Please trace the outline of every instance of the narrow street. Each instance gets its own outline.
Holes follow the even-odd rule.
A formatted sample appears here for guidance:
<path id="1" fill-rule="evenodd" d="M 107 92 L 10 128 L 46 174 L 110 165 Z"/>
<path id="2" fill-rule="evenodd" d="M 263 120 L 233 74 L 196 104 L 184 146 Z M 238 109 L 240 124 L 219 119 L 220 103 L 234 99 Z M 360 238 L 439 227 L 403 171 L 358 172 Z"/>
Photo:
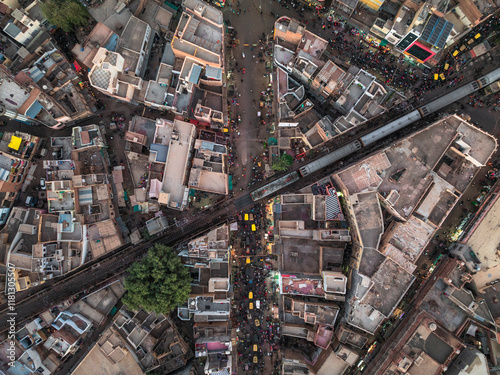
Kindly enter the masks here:
<path id="1" fill-rule="evenodd" d="M 263 156 L 263 144 L 267 139 L 273 118 L 271 116 L 266 124 L 261 124 L 258 115 L 259 110 L 264 117 L 264 111 L 259 106 L 262 92 L 269 88 L 269 79 L 266 72 L 265 61 L 271 61 L 272 56 L 264 56 L 264 52 L 267 46 L 265 36 L 270 35 L 273 29 L 275 19 L 269 15 L 257 16 L 258 10 L 252 2 L 244 2 L 245 12 L 239 15 L 233 12 L 236 6 L 223 9 L 225 20 L 234 27 L 236 34 L 235 39 L 240 44 L 234 44 L 234 48 L 228 49 L 226 65 L 233 70 L 233 80 L 227 84 L 234 86 L 234 97 L 228 97 L 229 104 L 229 118 L 233 120 L 233 127 L 232 138 L 235 161 L 233 172 L 235 191 L 246 188 L 259 177 L 251 174 L 257 173 L 256 158 Z M 264 164 L 260 163 L 263 170 Z M 256 169 L 252 169 L 255 165 Z"/>
<path id="2" fill-rule="evenodd" d="M 268 374 L 278 374 L 280 369 L 279 347 L 280 349 L 279 318 L 273 313 L 277 310 L 278 296 L 273 280 L 275 265 L 271 256 L 267 252 L 267 228 L 268 222 L 265 208 L 259 204 L 237 215 L 238 232 L 233 238 L 234 259 L 233 266 L 233 273 L 234 293 L 232 321 L 237 340 L 235 350 L 237 361 L 237 373 Z"/>

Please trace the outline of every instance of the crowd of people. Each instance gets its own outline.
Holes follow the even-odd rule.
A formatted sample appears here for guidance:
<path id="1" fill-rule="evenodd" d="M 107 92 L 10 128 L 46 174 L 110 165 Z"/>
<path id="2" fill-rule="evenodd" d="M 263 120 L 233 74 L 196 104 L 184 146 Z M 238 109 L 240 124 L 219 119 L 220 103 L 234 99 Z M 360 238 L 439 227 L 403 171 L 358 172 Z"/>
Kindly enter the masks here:
<path id="1" fill-rule="evenodd" d="M 234 296 L 232 320 L 233 326 L 237 327 L 238 337 L 237 353 L 239 370 L 256 374 L 271 374 L 270 365 L 266 365 L 265 356 L 271 357 L 272 374 L 278 374 L 280 370 L 279 358 L 276 354 L 281 346 L 280 340 L 279 321 L 273 314 L 273 309 L 277 307 L 277 298 L 274 287 L 267 287 L 272 282 L 268 278 L 273 269 L 272 259 L 264 254 L 261 232 L 266 230 L 267 222 L 264 207 L 258 203 L 251 209 L 237 215 L 238 233 L 234 242 L 235 248 L 239 250 L 238 264 L 233 267 L 234 284 Z"/>
<path id="2" fill-rule="evenodd" d="M 466 48 L 458 48 L 458 54 L 453 55 L 453 48 L 442 56 L 439 64 L 431 69 L 421 69 L 409 64 L 402 54 L 398 59 L 384 46 L 377 46 L 367 38 L 364 38 L 364 33 L 351 26 L 341 17 L 330 17 L 322 19 L 321 27 L 323 31 L 327 33 L 326 37 L 332 49 L 338 56 L 347 58 L 349 64 L 354 65 L 372 72 L 385 84 L 397 90 L 412 96 L 418 101 L 423 100 L 424 95 L 431 91 L 443 86 L 448 89 L 460 84 L 464 77 L 459 71 L 461 67 L 469 63 L 471 59 L 469 50 L 489 36 L 500 28 L 500 24 L 497 14 L 473 29 L 460 40 L 467 41 L 474 39 L 474 43 L 465 43 Z M 313 22 L 313 27 L 316 27 L 316 18 Z M 307 20 L 301 21 L 307 24 Z M 434 74 L 438 74 L 437 80 Z"/>
<path id="3" fill-rule="evenodd" d="M 488 108 L 494 111 L 500 111 L 500 92 L 498 92 L 494 95 L 485 97 L 482 95 L 475 93 L 469 96 L 468 105 L 474 108 Z"/>

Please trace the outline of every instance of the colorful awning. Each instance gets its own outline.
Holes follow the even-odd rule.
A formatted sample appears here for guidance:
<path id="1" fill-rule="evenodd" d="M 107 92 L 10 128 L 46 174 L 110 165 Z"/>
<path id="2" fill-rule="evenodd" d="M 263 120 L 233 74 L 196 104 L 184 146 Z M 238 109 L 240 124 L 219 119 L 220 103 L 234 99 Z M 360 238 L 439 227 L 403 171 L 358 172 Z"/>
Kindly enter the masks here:
<path id="1" fill-rule="evenodd" d="M 9 144 L 8 147 L 17 151 L 18 151 L 20 147 L 22 142 L 22 138 L 16 136 L 12 136 Z"/>

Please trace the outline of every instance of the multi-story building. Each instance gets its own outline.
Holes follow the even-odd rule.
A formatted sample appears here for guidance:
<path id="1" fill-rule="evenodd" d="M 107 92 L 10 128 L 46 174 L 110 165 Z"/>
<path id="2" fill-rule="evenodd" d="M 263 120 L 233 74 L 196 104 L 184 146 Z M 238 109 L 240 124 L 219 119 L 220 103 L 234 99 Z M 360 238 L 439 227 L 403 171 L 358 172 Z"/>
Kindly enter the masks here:
<path id="1" fill-rule="evenodd" d="M 183 12 L 171 43 L 172 50 L 177 58 L 184 59 L 188 57 L 196 61 L 203 66 L 207 65 L 219 69 L 223 69 L 224 63 L 224 26 L 222 12 L 200 0 L 183 0 Z"/>
<path id="2" fill-rule="evenodd" d="M 123 339 L 125 343 L 125 347 L 133 354 L 142 370 L 148 373 L 155 370 L 169 373 L 184 366 L 189 359 L 193 357 L 193 353 L 184 339 L 179 333 L 173 322 L 169 317 L 162 314 L 150 313 L 143 310 L 133 311 L 128 310 L 125 306 L 121 308 L 114 321 L 113 326 L 110 330 L 119 334 Z"/>
<path id="3" fill-rule="evenodd" d="M 95 110 L 94 103 L 95 99 L 84 93 L 79 85 L 80 77 L 61 51 L 57 47 L 44 27 L 47 23 L 38 1 L 34 1 L 24 9 L 18 8 L 13 11 L 4 28 L 4 32 L 7 37 L 2 53 L 4 57 L 1 64 L 0 79 L 2 98 L 3 115 L 23 122 L 41 124 L 55 129 L 59 129 L 80 119 L 88 117 Z"/>
<path id="4" fill-rule="evenodd" d="M 376 77 L 362 69 L 351 67 L 342 82 L 342 90 L 339 97 L 333 102 L 333 106 L 343 115 L 336 120 L 334 125 L 336 128 L 345 130 L 357 126 L 382 113 L 387 109 L 382 105 L 388 93 L 384 86 L 376 80 Z"/>
<path id="5" fill-rule="evenodd" d="M 415 279 L 416 262 L 423 251 L 481 166 L 485 164 L 497 147 L 496 140 L 488 134 L 474 127 L 457 116 L 450 116 L 438 121 L 428 128 L 348 168 L 334 177 L 335 182 L 340 188 L 346 199 L 348 209 L 346 213 L 352 225 L 353 246 L 352 257 L 353 272 L 351 278 L 352 288 L 348 296 L 349 304 L 345 318 L 348 324 L 373 335 L 384 320 L 390 317 Z M 389 223 L 384 221 L 381 204 L 388 213 L 399 220 Z M 439 133 L 439 141 L 433 137 Z M 395 284 L 390 280 L 399 280 Z"/>
<path id="6" fill-rule="evenodd" d="M 282 195 L 278 204 L 274 206 L 275 218 L 274 245 L 277 253 L 281 254 L 279 286 L 280 292 L 284 297 L 284 313 L 281 327 L 283 335 L 304 339 L 325 350 L 328 348 L 332 339 L 339 308 L 336 302 L 344 301 L 347 290 L 347 276 L 342 273 L 344 248 L 350 241 L 349 230 L 338 225 L 344 218 L 337 195 L 330 181 L 325 181 L 315 185 L 314 194 L 294 194 Z"/>
<path id="7" fill-rule="evenodd" d="M 52 323 L 51 326 L 56 330 L 48 337 L 43 346 L 48 350 L 52 350 L 63 358 L 78 349 L 78 344 L 83 335 L 92 327 L 92 323 L 86 318 L 80 314 L 75 314 L 68 311 L 62 311 Z"/>
<path id="8" fill-rule="evenodd" d="M 162 119 L 156 119 L 155 143 L 150 144 L 150 159 L 153 163 L 162 164 L 164 171 L 160 189 L 156 197 L 159 203 L 178 210 L 183 210 L 187 207 L 189 190 L 187 185 L 192 155 L 193 146 L 195 142 L 196 133 L 196 129 L 195 125 L 179 120 L 170 121 Z"/>
<path id="9" fill-rule="evenodd" d="M 194 153 L 188 183 L 189 188 L 218 194 L 227 195 L 229 191 L 229 181 L 227 159 L 227 149 L 225 145 L 218 144 L 213 142 L 197 139 L 194 146 Z"/>
<path id="10" fill-rule="evenodd" d="M 191 295 L 186 306 L 178 307 L 178 316 L 185 321 L 194 317 L 195 322 L 227 322 L 230 315 L 230 301 L 229 292 L 230 288 L 229 269 L 229 228 L 226 224 L 212 230 L 203 236 L 192 240 L 187 245 L 187 249 L 182 249 L 179 254 L 183 262 L 189 269 L 193 280 Z"/>
<path id="11" fill-rule="evenodd" d="M 186 117 L 196 118 L 203 117 L 203 121 L 216 128 L 220 128 L 224 122 L 224 101 L 221 94 L 223 81 L 224 63 L 224 33 L 222 13 L 208 4 L 198 0 L 187 0 L 182 3 L 184 11 L 175 31 L 166 33 L 167 42 L 163 53 L 158 61 L 156 56 L 150 58 L 152 42 L 158 39 L 158 34 L 168 26 L 173 15 L 171 7 L 155 4 L 148 4 L 148 9 L 157 9 L 154 17 L 133 16 L 126 7 L 119 16 L 112 16 L 97 25 L 82 46 L 76 45 L 73 52 L 82 63 L 92 69 L 89 75 L 91 85 L 105 94 L 127 102 L 142 103 L 148 106 L 164 110 L 169 110 Z M 127 25 L 122 31 L 122 23 Z M 211 107 L 207 107 L 205 102 L 209 102 Z M 206 117 L 208 108 L 209 118 Z"/>
<path id="12" fill-rule="evenodd" d="M 14 200 L 25 184 L 29 184 L 36 166 L 33 162 L 33 157 L 37 154 L 40 140 L 40 138 L 26 133 L 18 132 L 5 132 L 0 141 L 0 192 L 3 196 L 3 200 L 10 203 Z M 2 206 L 5 206 L 5 202 Z"/>

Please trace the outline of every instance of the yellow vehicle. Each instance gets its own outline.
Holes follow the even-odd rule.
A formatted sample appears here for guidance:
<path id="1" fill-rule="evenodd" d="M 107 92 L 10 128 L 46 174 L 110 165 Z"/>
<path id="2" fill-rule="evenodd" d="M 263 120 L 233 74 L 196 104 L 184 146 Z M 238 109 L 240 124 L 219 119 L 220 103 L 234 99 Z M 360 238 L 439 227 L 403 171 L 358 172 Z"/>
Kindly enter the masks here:
<path id="1" fill-rule="evenodd" d="M 444 82 L 445 78 L 444 74 L 441 73 L 439 76 Z"/>
<path id="2" fill-rule="evenodd" d="M 246 264 L 250 264 L 251 262 L 250 257 L 246 257 Z"/>
<path id="3" fill-rule="evenodd" d="M 249 215 L 246 213 L 244 216 L 244 220 L 247 221 L 249 220 Z"/>
<path id="4" fill-rule="evenodd" d="M 258 347 L 257 344 L 254 344 L 253 347 L 253 351 L 256 352 L 258 351 Z"/>
<path id="5" fill-rule="evenodd" d="M 252 299 L 253 299 L 253 292 L 249 292 L 249 297 L 247 298 Z"/>
<path id="6" fill-rule="evenodd" d="M 459 51 L 457 50 L 453 52 L 452 56 L 456 57 L 458 55 Z"/>
<path id="7" fill-rule="evenodd" d="M 256 364 L 258 363 L 258 358 L 259 357 L 255 356 L 253 358 L 253 363 Z"/>
<path id="8" fill-rule="evenodd" d="M 447 62 L 444 67 L 444 70 L 448 70 L 449 69 L 449 65 Z"/>
<path id="9" fill-rule="evenodd" d="M 467 47 L 464 45 L 463 44 L 460 48 L 460 51 L 464 51 Z"/>
<path id="10" fill-rule="evenodd" d="M 438 80 L 439 79 L 439 75 L 437 74 L 438 73 L 434 74 L 434 80 Z"/>
<path id="11" fill-rule="evenodd" d="M 479 32 L 478 34 L 476 34 L 474 38 L 477 39 L 482 36 L 481 35 Z"/>
<path id="12" fill-rule="evenodd" d="M 260 321 L 257 319 L 255 319 L 255 326 L 258 327 L 260 326 Z"/>
<path id="13" fill-rule="evenodd" d="M 229 129 L 227 128 L 223 128 L 223 132 L 225 133 L 229 132 Z"/>
<path id="14" fill-rule="evenodd" d="M 256 231 L 256 225 L 254 224 L 253 223 L 251 227 L 252 231 Z"/>
<path id="15" fill-rule="evenodd" d="M 250 302 L 249 305 L 249 309 L 252 310 L 253 310 L 254 306 L 252 302 Z"/>

